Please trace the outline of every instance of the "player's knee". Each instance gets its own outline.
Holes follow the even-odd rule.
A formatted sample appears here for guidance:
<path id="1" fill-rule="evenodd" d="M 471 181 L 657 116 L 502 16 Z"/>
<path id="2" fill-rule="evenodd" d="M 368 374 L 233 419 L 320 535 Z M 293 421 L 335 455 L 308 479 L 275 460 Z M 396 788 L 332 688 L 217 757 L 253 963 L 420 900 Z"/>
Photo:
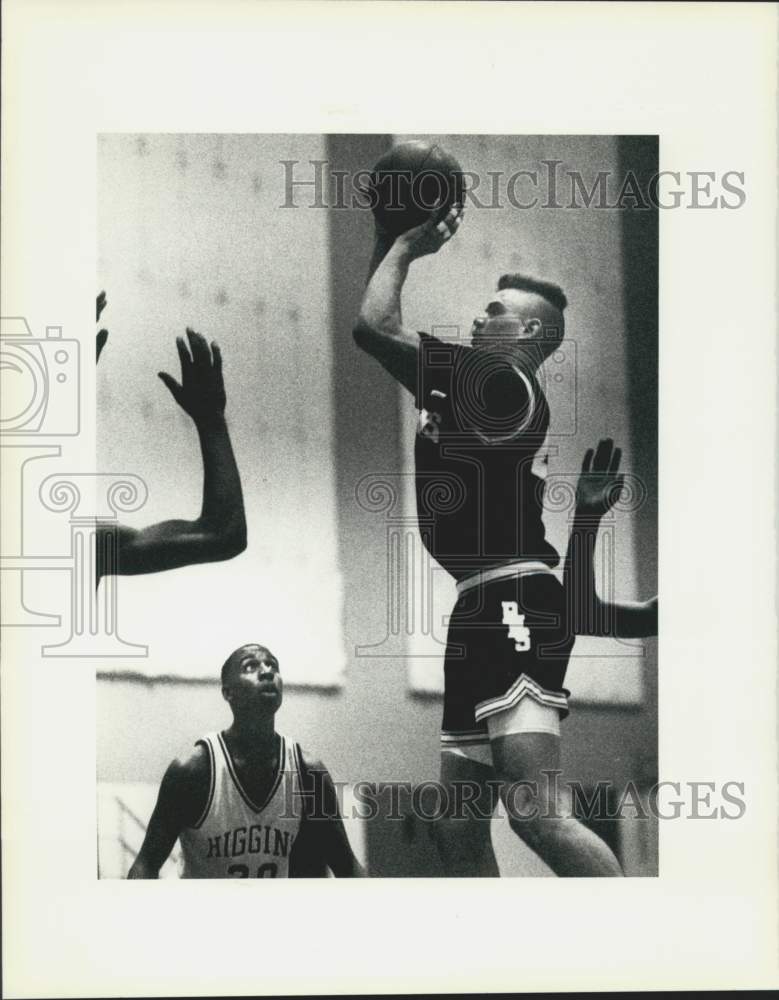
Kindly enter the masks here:
<path id="1" fill-rule="evenodd" d="M 564 822 L 565 816 L 562 806 L 554 795 L 546 794 L 537 785 L 521 783 L 512 787 L 512 795 L 503 795 L 503 801 L 511 828 L 528 846 L 533 847 L 560 836 L 561 828 L 559 824 Z"/>
<path id="2" fill-rule="evenodd" d="M 567 828 L 572 821 L 556 813 L 551 814 L 541 811 L 525 817 L 515 816 L 508 817 L 512 831 L 529 847 L 537 853 L 544 853 L 544 848 L 557 843 L 567 835 Z"/>
<path id="3" fill-rule="evenodd" d="M 509 822 L 512 830 L 527 846 L 536 851 L 545 841 L 548 837 L 550 832 L 541 817 L 529 817 L 523 818 L 516 816 L 511 816 Z"/>

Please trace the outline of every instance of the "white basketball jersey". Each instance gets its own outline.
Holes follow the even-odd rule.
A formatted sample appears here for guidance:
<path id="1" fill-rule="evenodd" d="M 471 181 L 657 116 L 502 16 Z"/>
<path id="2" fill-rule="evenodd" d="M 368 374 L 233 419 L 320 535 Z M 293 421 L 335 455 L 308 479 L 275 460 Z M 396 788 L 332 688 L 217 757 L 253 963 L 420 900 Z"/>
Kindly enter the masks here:
<path id="1" fill-rule="evenodd" d="M 200 740 L 207 748 L 210 761 L 210 784 L 208 800 L 202 816 L 194 827 L 185 828 L 180 835 L 183 862 L 181 876 L 187 878 L 239 878 L 288 877 L 290 853 L 300 827 L 302 809 L 299 745 L 281 737 L 278 770 L 265 801 L 254 803 L 240 784 L 233 762 L 221 733 L 210 733 Z"/>

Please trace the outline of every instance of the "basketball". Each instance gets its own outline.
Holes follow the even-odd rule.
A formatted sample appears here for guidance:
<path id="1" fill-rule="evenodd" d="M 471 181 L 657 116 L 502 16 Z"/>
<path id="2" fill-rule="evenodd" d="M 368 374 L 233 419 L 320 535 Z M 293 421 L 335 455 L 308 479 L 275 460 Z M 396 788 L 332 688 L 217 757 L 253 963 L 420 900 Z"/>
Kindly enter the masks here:
<path id="1" fill-rule="evenodd" d="M 420 141 L 409 141 L 395 146 L 379 159 L 371 174 L 372 210 L 377 222 L 392 235 L 396 236 L 426 221 L 437 203 L 442 203 L 441 216 L 456 202 L 462 204 L 465 190 L 465 179 L 460 164 L 453 156 L 438 145 Z"/>

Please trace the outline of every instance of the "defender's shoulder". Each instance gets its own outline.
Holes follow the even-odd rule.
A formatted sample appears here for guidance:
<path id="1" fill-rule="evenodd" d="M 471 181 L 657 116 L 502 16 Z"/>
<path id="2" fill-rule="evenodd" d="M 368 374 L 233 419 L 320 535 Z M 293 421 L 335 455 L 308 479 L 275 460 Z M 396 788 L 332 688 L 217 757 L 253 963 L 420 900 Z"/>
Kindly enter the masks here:
<path id="1" fill-rule="evenodd" d="M 161 794 L 174 807 L 184 826 L 192 825 L 201 816 L 209 800 L 212 785 L 211 764 L 211 755 L 206 744 L 199 741 L 195 746 L 180 756 L 173 759 L 167 769 L 162 783 Z"/>
<path id="2" fill-rule="evenodd" d="M 298 760 L 304 772 L 319 772 L 326 771 L 327 769 L 322 759 L 317 755 L 303 747 L 301 743 L 296 743 L 298 754 Z"/>
<path id="3" fill-rule="evenodd" d="M 173 763 L 182 771 L 188 773 L 200 773 L 207 772 L 210 766 L 210 753 L 205 739 L 199 739 L 192 747 L 187 749 L 182 755 L 174 759 Z"/>
<path id="4" fill-rule="evenodd" d="M 168 782 L 182 789 L 196 789 L 209 782 L 211 769 L 211 754 L 204 740 L 199 740 L 194 746 L 172 760 L 168 767 L 165 777 Z"/>

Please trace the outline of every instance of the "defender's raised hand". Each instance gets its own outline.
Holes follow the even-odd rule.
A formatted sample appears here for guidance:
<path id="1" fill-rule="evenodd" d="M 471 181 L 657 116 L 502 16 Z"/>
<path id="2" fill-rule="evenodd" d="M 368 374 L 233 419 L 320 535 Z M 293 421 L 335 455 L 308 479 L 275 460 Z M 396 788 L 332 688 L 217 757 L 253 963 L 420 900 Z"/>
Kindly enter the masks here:
<path id="1" fill-rule="evenodd" d="M 108 339 L 108 333 L 107 329 L 100 329 L 97 335 L 96 342 L 96 360 L 99 361 L 101 353 Z M 98 295 L 96 301 L 96 322 L 99 322 L 101 314 L 107 303 L 107 299 L 105 291 L 101 291 Z"/>
<path id="2" fill-rule="evenodd" d="M 158 373 L 178 404 L 192 417 L 198 434 L 203 461 L 203 495 L 200 516 L 194 520 L 175 519 L 160 522 L 141 529 L 110 525 L 111 543 L 119 548 L 110 560 L 98 553 L 98 575 L 131 575 L 164 571 L 190 565 L 233 558 L 246 548 L 246 525 L 240 478 L 224 416 L 225 400 L 221 354 L 215 342 L 210 347 L 204 337 L 188 329 L 187 340 L 176 338 L 181 364 L 181 384 L 165 372 Z"/>
<path id="3" fill-rule="evenodd" d="M 463 220 L 464 214 L 464 206 L 455 203 L 442 219 L 438 218 L 439 212 L 435 210 L 431 219 L 421 225 L 409 230 L 397 237 L 397 241 L 406 251 L 412 259 L 435 253 L 456 233 Z"/>
<path id="4" fill-rule="evenodd" d="M 196 423 L 223 415 L 226 403 L 226 395 L 223 382 L 221 353 L 216 341 L 209 344 L 201 334 L 187 328 L 187 344 L 183 337 L 177 337 L 176 342 L 181 364 L 181 384 L 166 372 L 159 372 L 158 376 L 168 388 L 176 401 L 192 418 Z"/>
<path id="5" fill-rule="evenodd" d="M 576 491 L 576 513 L 594 516 L 601 516 L 609 510 L 619 497 L 624 481 L 624 476 L 618 474 L 621 457 L 621 449 L 615 447 L 612 439 L 602 439 L 595 450 L 589 448 L 584 459 Z"/>
<path id="6" fill-rule="evenodd" d="M 611 439 L 602 439 L 595 451 L 589 449 L 585 456 L 576 491 L 576 509 L 564 566 L 564 587 L 566 591 L 572 633 L 579 635 L 642 638 L 657 635 L 658 611 L 657 596 L 643 602 L 603 601 L 598 595 L 595 568 L 595 551 L 600 519 L 616 503 L 624 484 L 624 476 L 619 474 L 621 451 L 615 448 Z"/>

